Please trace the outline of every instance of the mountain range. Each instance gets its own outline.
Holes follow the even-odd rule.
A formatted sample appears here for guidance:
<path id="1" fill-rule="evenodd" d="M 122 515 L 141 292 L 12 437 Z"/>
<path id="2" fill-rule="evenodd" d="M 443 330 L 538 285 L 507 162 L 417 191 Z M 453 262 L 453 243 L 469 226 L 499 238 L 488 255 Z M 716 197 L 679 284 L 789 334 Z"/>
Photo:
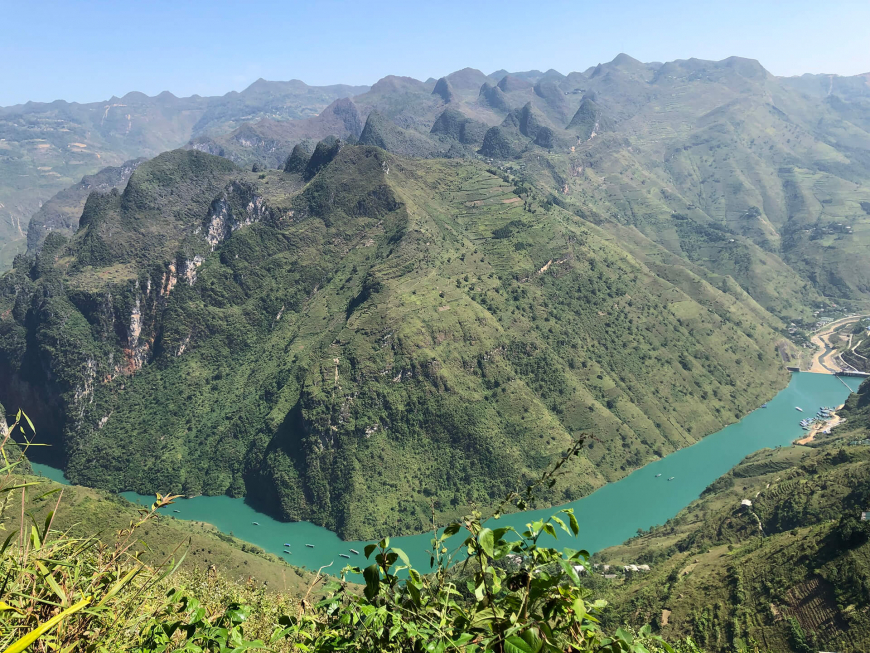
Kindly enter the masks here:
<path id="1" fill-rule="evenodd" d="M 772 396 L 787 381 L 783 363 L 796 355 L 787 328 L 807 329 L 822 306 L 867 307 L 870 270 L 864 251 L 870 227 L 870 132 L 865 78 L 776 78 L 753 60 L 642 62 L 623 55 L 582 72 L 483 73 L 469 68 L 426 82 L 390 75 L 366 89 L 262 82 L 224 98 L 121 98 L 145 112 L 97 130 L 97 105 L 44 105 L 0 110 L 0 121 L 50 125 L 49 115 L 70 115 L 46 133 L 46 153 L 90 149 L 65 142 L 78 128 L 117 144 L 114 164 L 47 199 L 31 221 L 26 250 L 0 282 L 0 401 L 36 414 L 54 447 L 42 455 L 62 466 L 74 482 L 108 489 L 242 495 L 281 518 L 314 520 L 349 538 L 415 532 L 492 500 L 540 473 L 583 431 L 597 436 L 574 465 L 573 482 L 559 481 L 544 499 L 553 504 L 573 499 L 726 425 Z M 4 166 L 36 161 L 9 155 Z M 8 149 L 22 147 L 21 138 L 0 143 Z"/>
<path id="2" fill-rule="evenodd" d="M 35 102 L 0 108 L 0 267 L 7 270 L 16 252 L 24 250 L 29 218 L 56 193 L 109 166 L 120 166 L 126 161 L 141 157 L 152 157 L 164 151 L 182 146 L 191 138 L 204 132 L 219 133 L 265 117 L 281 120 L 292 120 L 318 115 L 332 100 L 364 92 L 368 87 L 342 85 L 311 87 L 300 81 L 272 82 L 260 79 L 241 92 L 231 92 L 219 97 L 176 97 L 167 91 L 153 97 L 136 92 L 98 102 L 82 104 L 60 100 L 49 103 Z"/>

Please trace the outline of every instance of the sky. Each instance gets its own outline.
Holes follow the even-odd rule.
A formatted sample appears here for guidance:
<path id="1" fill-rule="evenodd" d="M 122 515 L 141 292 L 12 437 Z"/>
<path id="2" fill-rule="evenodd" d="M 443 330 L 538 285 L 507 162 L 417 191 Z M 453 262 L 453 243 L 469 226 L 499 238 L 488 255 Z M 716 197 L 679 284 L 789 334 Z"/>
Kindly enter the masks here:
<path id="1" fill-rule="evenodd" d="M 218 95 L 242 89 L 260 77 L 271 80 L 300 79 L 310 84 L 371 84 L 387 74 L 406 75 L 424 80 L 470 66 L 488 73 L 501 69 L 513 71 L 554 68 L 565 74 L 611 60 L 621 51 L 645 62 L 690 58 L 719 59 L 734 55 L 757 59 L 773 74 L 831 73 L 851 75 L 870 71 L 870 48 L 865 33 L 870 20 L 869 0 L 787 1 L 626 0 L 516 1 L 316 1 L 136 0 L 86 1 L 0 0 L 0 19 L 5 27 L 0 45 L 0 107 L 31 101 L 100 101 L 136 90 L 152 96 L 167 89 L 176 95 Z"/>

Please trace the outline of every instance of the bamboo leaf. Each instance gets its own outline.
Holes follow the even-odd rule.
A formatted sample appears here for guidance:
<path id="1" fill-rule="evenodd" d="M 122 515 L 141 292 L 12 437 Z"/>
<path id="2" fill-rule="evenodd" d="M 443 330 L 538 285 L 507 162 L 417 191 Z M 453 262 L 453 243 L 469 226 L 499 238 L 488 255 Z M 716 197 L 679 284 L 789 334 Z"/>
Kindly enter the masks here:
<path id="1" fill-rule="evenodd" d="M 104 605 L 109 600 L 113 597 L 141 571 L 141 567 L 131 570 L 116 583 L 106 594 L 97 605 L 97 607 Z"/>
<path id="2" fill-rule="evenodd" d="M 3 653 L 23 653 L 28 647 L 66 618 L 85 607 L 91 601 L 91 597 L 86 597 L 71 607 L 65 610 L 40 626 L 19 639 L 6 649 Z"/>

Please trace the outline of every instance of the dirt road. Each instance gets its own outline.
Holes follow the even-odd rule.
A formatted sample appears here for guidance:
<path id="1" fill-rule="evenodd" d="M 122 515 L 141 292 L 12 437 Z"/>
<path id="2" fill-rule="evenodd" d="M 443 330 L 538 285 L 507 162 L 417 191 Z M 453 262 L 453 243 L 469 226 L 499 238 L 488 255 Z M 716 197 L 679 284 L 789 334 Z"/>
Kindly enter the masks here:
<path id="1" fill-rule="evenodd" d="M 840 366 L 833 361 L 836 350 L 831 347 L 828 338 L 838 327 L 848 324 L 857 322 L 865 316 L 856 315 L 840 319 L 829 324 L 817 333 L 812 336 L 811 340 L 820 350 L 814 354 L 809 367 L 807 371 L 811 372 L 833 374 L 841 370 Z"/>

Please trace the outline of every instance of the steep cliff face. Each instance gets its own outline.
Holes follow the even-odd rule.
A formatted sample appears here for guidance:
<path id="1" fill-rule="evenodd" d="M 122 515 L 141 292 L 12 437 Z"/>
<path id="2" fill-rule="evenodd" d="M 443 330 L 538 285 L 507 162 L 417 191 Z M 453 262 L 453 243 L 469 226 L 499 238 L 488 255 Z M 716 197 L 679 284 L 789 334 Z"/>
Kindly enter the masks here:
<path id="1" fill-rule="evenodd" d="M 492 175 L 475 162 L 403 159 L 375 148 L 324 142 L 306 184 L 299 173 L 251 173 L 198 151 L 172 152 L 139 166 L 124 191 L 89 197 L 78 231 L 71 239 L 50 235 L 37 257 L 22 257 L 0 285 L 0 401 L 24 407 L 39 420 L 72 481 L 118 490 L 245 495 L 285 519 L 311 519 L 353 538 L 420 530 L 434 507 L 439 520 L 494 499 L 547 466 L 579 432 L 594 428 L 597 439 L 546 498 L 550 503 L 571 499 L 724 425 L 782 383 L 768 314 L 745 298 L 727 296 L 661 252 L 654 272 L 609 241 L 598 228 L 554 206 L 517 182 Z"/>
<path id="2" fill-rule="evenodd" d="M 212 251 L 238 229 L 259 222 L 275 220 L 275 216 L 262 197 L 257 194 L 253 185 L 232 181 L 217 200 L 213 201 L 205 220 L 204 227 L 207 241 Z M 195 270 L 203 261 L 202 257 L 196 256 L 193 260 L 185 261 L 183 273 L 191 286 L 195 278 Z"/>

